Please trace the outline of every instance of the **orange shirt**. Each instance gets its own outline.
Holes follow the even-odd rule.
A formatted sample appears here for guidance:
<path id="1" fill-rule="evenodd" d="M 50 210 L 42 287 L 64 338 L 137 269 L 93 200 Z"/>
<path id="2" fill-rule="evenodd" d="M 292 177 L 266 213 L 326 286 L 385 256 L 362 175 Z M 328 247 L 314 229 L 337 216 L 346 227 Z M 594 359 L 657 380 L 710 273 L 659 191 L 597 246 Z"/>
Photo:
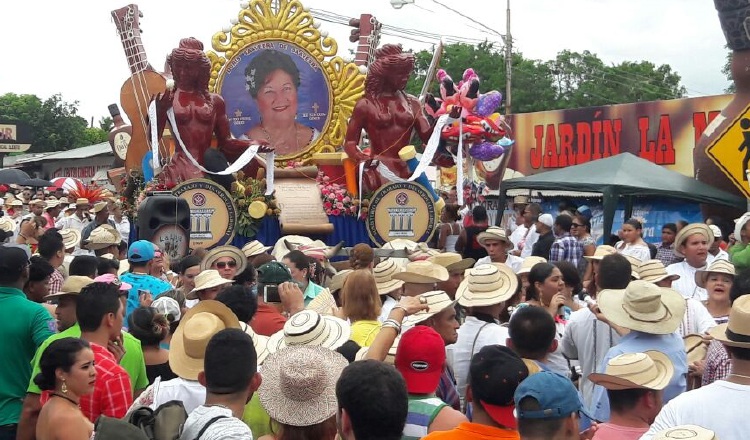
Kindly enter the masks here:
<path id="1" fill-rule="evenodd" d="M 454 429 L 447 431 L 440 431 L 431 433 L 424 437 L 423 440 L 492 440 L 490 439 L 520 440 L 520 436 L 517 431 L 508 430 L 480 424 L 468 422 L 463 422 Z"/>

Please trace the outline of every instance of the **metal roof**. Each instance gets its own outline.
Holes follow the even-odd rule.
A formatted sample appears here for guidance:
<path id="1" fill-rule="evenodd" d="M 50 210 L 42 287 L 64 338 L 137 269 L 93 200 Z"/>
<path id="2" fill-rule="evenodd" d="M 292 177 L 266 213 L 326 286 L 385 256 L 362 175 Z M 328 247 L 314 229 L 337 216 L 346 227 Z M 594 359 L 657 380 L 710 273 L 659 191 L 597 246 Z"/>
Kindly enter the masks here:
<path id="1" fill-rule="evenodd" d="M 113 155 L 109 142 L 104 142 L 97 144 L 69 150 L 57 152 L 28 155 L 31 156 L 16 160 L 15 166 L 19 166 L 32 163 L 54 160 L 60 160 L 83 159 L 108 154 Z"/>

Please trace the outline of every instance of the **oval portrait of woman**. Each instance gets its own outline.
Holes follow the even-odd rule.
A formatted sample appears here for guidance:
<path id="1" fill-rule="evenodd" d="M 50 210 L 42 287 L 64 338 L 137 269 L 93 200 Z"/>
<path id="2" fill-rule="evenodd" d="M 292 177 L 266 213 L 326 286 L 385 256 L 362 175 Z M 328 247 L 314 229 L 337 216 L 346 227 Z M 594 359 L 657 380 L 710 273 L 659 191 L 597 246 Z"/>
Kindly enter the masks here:
<path id="1" fill-rule="evenodd" d="M 227 104 L 227 111 L 230 121 L 232 134 L 238 138 L 247 138 L 266 141 L 274 148 L 278 157 L 292 157 L 305 152 L 314 144 L 325 128 L 330 110 L 330 86 L 318 60 L 297 46 L 283 41 L 266 41 L 248 46 L 228 61 L 219 89 Z"/>

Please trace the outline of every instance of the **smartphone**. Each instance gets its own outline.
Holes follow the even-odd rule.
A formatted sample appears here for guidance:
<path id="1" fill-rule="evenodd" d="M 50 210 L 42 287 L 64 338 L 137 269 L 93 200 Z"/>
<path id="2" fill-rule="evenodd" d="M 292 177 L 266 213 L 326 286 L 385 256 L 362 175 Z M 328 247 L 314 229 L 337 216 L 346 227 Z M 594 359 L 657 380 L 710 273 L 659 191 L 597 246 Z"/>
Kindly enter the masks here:
<path id="1" fill-rule="evenodd" d="M 150 295 L 151 292 L 148 290 L 138 289 L 138 294 L 139 298 L 141 298 L 145 295 Z"/>
<path id="2" fill-rule="evenodd" d="M 263 291 L 264 299 L 265 303 L 281 303 L 280 296 L 278 290 L 278 285 L 264 285 Z"/>

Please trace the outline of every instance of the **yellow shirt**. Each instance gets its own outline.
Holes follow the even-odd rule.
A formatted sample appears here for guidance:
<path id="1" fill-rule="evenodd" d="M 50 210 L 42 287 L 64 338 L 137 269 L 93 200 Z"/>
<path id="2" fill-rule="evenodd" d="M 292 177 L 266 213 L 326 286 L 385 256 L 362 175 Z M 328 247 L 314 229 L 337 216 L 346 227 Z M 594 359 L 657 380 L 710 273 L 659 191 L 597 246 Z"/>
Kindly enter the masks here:
<path id="1" fill-rule="evenodd" d="M 351 334 L 350 339 L 362 347 L 367 347 L 371 345 L 381 328 L 381 323 L 376 320 L 362 320 L 354 322 L 351 326 Z"/>

